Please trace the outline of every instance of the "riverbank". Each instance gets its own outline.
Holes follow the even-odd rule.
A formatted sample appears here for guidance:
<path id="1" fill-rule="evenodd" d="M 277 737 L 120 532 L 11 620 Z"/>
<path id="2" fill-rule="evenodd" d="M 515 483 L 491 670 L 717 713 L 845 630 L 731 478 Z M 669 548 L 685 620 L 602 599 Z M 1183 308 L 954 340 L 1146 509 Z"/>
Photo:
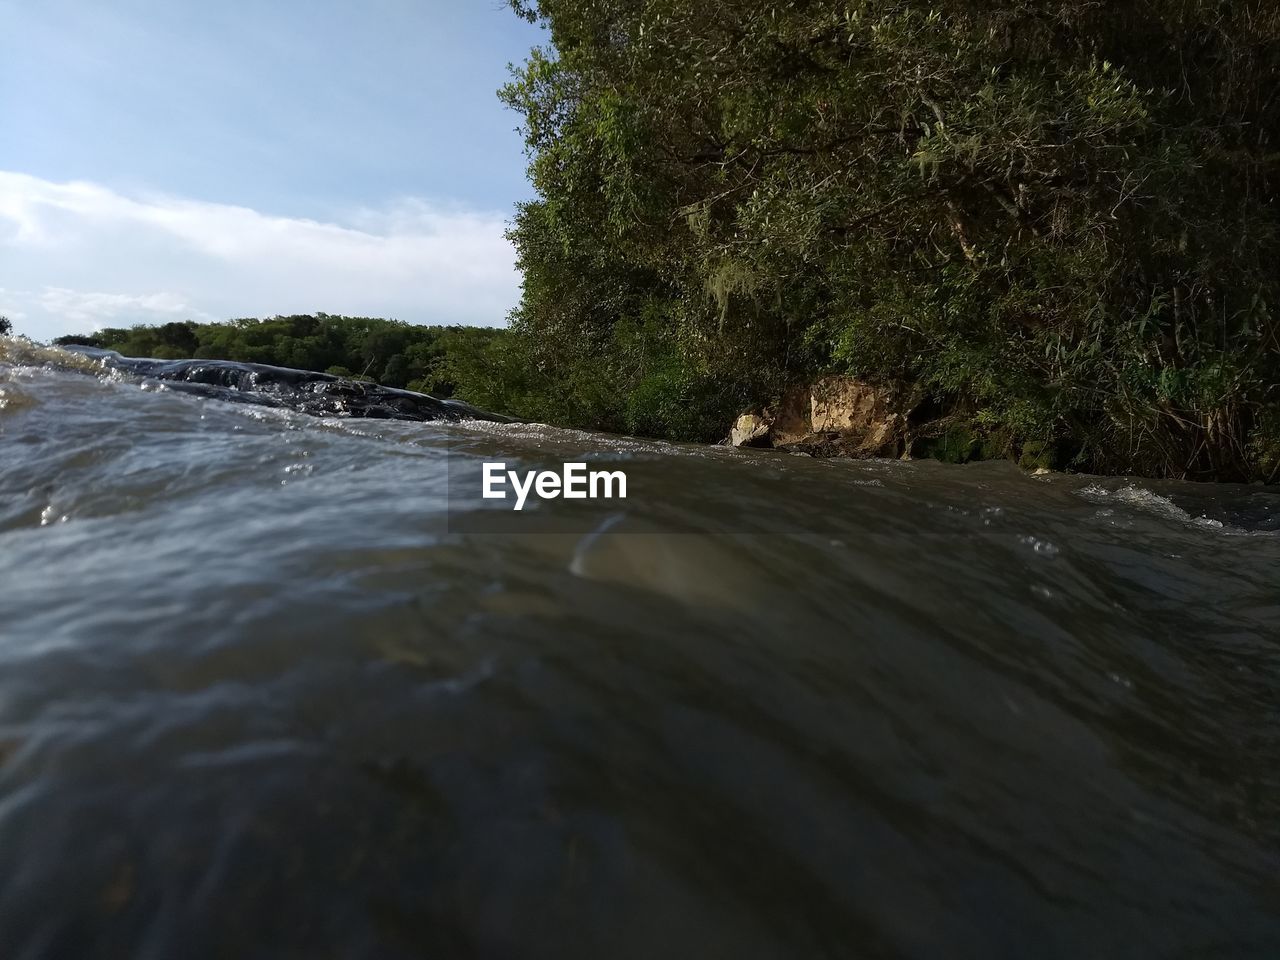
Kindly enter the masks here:
<path id="1" fill-rule="evenodd" d="M 879 383 L 838 374 L 813 378 L 778 391 L 771 403 L 756 405 L 690 435 L 666 432 L 652 438 L 778 449 L 817 457 L 931 459 L 953 464 L 1006 459 L 1025 469 L 1210 482 L 1274 484 L 1280 477 L 1280 444 L 1270 448 L 1262 437 L 1254 438 L 1251 459 L 1245 453 L 1212 469 L 1171 460 L 1158 465 L 1138 463 L 1118 451 L 1084 443 L 1083 434 L 1039 439 L 991 423 L 969 403 L 944 403 L 906 382 Z M 471 408 L 527 420 L 539 420 L 528 411 L 547 410 L 530 394 L 515 388 L 528 380 L 528 368 L 512 367 L 512 342 L 522 334 L 499 329 L 420 328 L 390 321 L 322 315 L 217 324 L 170 324 L 163 328 L 137 326 L 128 330 L 103 330 L 91 336 L 59 338 L 74 351 L 78 343 L 118 351 L 140 346 L 156 357 L 175 358 L 190 354 L 227 362 L 230 352 L 253 363 L 277 366 L 279 357 L 294 355 L 295 332 L 328 328 L 330 341 L 347 337 L 347 356 L 370 355 L 367 366 L 401 367 L 404 353 L 377 354 L 375 344 L 392 351 L 423 342 L 433 343 L 429 378 L 411 381 L 418 399 L 404 398 L 401 407 L 432 407 L 448 396 L 471 402 Z M 330 365 L 327 373 L 310 372 L 312 379 L 342 379 L 346 393 L 356 397 L 386 389 L 371 378 L 352 375 L 347 367 Z M 560 420 L 549 421 L 562 428 L 606 430 L 615 424 Z M 164 364 L 148 358 L 135 358 L 139 371 L 149 363 L 158 368 Z M 189 350 L 193 328 L 206 343 Z M 424 397 L 428 379 L 442 389 Z M 235 349 L 227 348 L 227 336 L 238 338 Z M 340 354 L 314 356 L 316 364 Z M 166 361 L 180 369 L 179 359 Z"/>
<path id="2" fill-rule="evenodd" d="M 1280 188 L 1271 145 L 1280 142 L 1280 102 L 1270 95 L 1280 71 L 1280 21 L 1256 3 L 936 3 L 759 5 L 729 18 L 713 3 L 670 12 L 664 4 L 565 0 L 518 7 L 548 30 L 549 48 L 533 52 L 502 95 L 522 115 L 536 200 L 518 206 L 511 232 L 524 282 L 522 298 L 477 402 L 547 422 L 675 439 L 720 440 L 739 414 L 783 402 L 787 390 L 833 375 L 920 390 L 923 418 L 941 427 L 926 446 L 944 459 L 1009 455 L 1093 473 L 1273 483 L 1280 475 L 1280 273 Z"/>

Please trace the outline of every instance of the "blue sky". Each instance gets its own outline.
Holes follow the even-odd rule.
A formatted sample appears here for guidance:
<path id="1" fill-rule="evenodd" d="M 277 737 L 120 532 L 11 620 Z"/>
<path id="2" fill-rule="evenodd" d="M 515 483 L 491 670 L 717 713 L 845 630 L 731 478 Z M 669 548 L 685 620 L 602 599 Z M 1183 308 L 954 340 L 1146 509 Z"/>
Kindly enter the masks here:
<path id="1" fill-rule="evenodd" d="M 530 197 L 516 117 L 494 96 L 508 69 L 546 36 L 494 0 L 221 0 L 0 0 L 0 118 L 5 137 L 0 159 L 0 307 L 22 332 L 40 339 L 105 325 L 323 310 L 394 316 L 413 322 L 500 323 L 519 293 L 510 248 L 501 233 L 516 201 Z"/>

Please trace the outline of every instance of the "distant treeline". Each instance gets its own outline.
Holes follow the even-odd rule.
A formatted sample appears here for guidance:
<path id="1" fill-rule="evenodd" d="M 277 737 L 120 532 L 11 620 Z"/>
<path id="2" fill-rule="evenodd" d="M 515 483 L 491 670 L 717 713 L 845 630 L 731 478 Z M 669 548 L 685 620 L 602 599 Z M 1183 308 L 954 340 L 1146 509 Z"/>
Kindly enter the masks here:
<path id="1" fill-rule="evenodd" d="M 715 439 L 742 407 L 771 400 L 785 384 L 830 371 L 914 384 L 933 411 L 983 435 L 982 449 L 1049 448 L 1057 465 L 1100 471 L 1229 479 L 1280 480 L 1280 5 L 1272 0 L 552 0 L 510 0 L 516 11 L 548 28 L 550 45 L 534 52 L 502 95 L 522 115 L 537 199 L 520 207 L 512 231 L 524 279 L 524 297 L 483 381 L 514 411 L 541 420 L 679 438 Z"/>
<path id="2" fill-rule="evenodd" d="M 157 326 L 137 325 L 127 328 L 105 328 L 91 335 L 71 335 L 56 339 L 55 344 L 78 343 L 116 351 L 127 356 L 167 359 L 203 358 L 269 364 L 373 380 L 386 385 L 447 397 L 457 394 L 460 378 L 481 379 L 474 371 L 502 329 L 452 326 L 418 326 L 387 319 L 339 316 L 321 313 L 257 319 L 245 318 L 216 323 L 172 322 Z"/>

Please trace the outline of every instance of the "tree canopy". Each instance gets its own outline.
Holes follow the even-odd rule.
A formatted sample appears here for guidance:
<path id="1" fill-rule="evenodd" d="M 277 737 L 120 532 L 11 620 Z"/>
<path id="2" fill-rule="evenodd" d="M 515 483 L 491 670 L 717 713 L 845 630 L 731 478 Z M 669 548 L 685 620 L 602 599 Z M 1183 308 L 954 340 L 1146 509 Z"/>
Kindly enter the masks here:
<path id="1" fill-rule="evenodd" d="M 558 422 L 681 438 L 713 439 L 741 407 L 767 400 L 788 383 L 828 371 L 915 383 L 934 407 L 1013 451 L 1030 442 L 1054 450 L 1058 465 L 1162 475 L 1274 480 L 1280 470 L 1280 344 L 1272 308 L 1280 296 L 1276 134 L 1280 125 L 1280 8 L 1268 0 L 644 0 L 512 0 L 516 12 L 549 28 L 550 47 L 534 51 L 501 96 L 521 114 L 537 199 L 520 207 L 511 231 L 526 282 L 509 337 L 494 349 L 488 369 L 518 413 Z"/>

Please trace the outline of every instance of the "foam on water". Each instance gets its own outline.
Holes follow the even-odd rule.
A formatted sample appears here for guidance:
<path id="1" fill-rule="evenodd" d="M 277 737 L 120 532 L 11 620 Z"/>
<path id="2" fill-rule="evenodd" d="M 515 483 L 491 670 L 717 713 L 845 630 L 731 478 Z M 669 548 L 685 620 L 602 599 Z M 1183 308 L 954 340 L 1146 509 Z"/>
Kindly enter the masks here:
<path id="1" fill-rule="evenodd" d="M 1131 484 L 1112 489 L 1095 482 L 1082 487 L 1076 494 L 1084 499 L 1099 504 L 1113 504 L 1135 509 L 1144 513 L 1202 529 L 1216 531 L 1235 536 L 1277 536 L 1277 530 L 1250 529 L 1230 524 L 1203 514 L 1194 515 L 1175 504 L 1170 497 L 1161 495 L 1145 488 Z"/>

